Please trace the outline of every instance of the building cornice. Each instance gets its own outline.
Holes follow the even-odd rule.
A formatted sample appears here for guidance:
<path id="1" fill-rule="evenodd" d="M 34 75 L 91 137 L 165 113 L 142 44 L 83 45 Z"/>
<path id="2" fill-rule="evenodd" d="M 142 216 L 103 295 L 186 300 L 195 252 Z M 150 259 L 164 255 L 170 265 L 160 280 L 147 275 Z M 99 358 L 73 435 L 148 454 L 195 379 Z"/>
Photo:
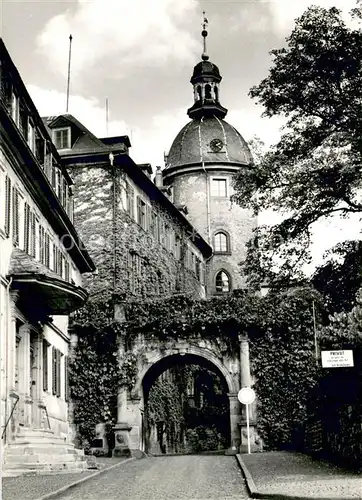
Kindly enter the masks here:
<path id="1" fill-rule="evenodd" d="M 166 183 L 170 183 L 170 180 L 178 176 L 188 174 L 201 172 L 200 173 L 210 172 L 221 171 L 228 173 L 234 174 L 238 172 L 243 168 L 250 168 L 249 164 L 234 163 L 230 162 L 220 163 L 205 162 L 203 165 L 200 161 L 196 163 L 192 163 L 179 166 L 174 166 L 168 167 L 163 170 L 163 178 Z"/>

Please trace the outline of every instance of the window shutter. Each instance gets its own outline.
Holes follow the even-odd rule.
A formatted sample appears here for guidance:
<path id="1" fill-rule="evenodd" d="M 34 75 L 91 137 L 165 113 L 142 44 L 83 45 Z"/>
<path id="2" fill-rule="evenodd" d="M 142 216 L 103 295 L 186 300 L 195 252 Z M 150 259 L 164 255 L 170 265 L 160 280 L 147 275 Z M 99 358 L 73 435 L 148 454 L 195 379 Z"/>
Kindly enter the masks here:
<path id="1" fill-rule="evenodd" d="M 11 179 L 7 176 L 6 175 L 5 182 L 5 233 L 8 238 L 10 234 L 11 216 Z"/>
<path id="2" fill-rule="evenodd" d="M 55 244 L 53 242 L 53 271 L 56 272 L 57 272 L 57 259 L 58 255 L 57 252 L 57 248 Z"/>
<path id="3" fill-rule="evenodd" d="M 43 391 L 48 391 L 48 344 L 46 340 L 44 338 L 43 343 Z"/>
<path id="4" fill-rule="evenodd" d="M 44 262 L 47 267 L 50 268 L 50 238 L 48 233 L 45 233 L 45 249 Z"/>
<path id="5" fill-rule="evenodd" d="M 58 350 L 56 350 L 57 360 L 57 373 L 56 382 L 57 380 L 56 387 L 56 393 L 57 397 L 60 397 L 61 395 L 61 352 Z"/>
<path id="6" fill-rule="evenodd" d="M 70 394 L 69 393 L 69 380 L 68 376 L 69 364 L 69 359 L 67 355 L 65 355 L 64 358 L 64 387 L 65 393 L 64 391 L 65 397 L 65 401 L 68 402 Z"/>
<path id="7" fill-rule="evenodd" d="M 30 214 L 31 226 L 31 249 L 30 247 L 31 252 L 31 256 L 35 258 L 36 256 L 36 218 L 35 213 L 31 212 Z"/>
<path id="8" fill-rule="evenodd" d="M 16 246 L 18 246 L 19 242 L 19 195 L 18 191 L 14 186 L 12 189 L 12 231 L 13 241 Z"/>
<path id="9" fill-rule="evenodd" d="M 45 232 L 43 227 L 40 224 L 39 226 L 39 259 L 42 264 L 46 263 L 45 262 L 45 240 L 44 236 Z"/>
<path id="10" fill-rule="evenodd" d="M 29 254 L 29 233 L 30 215 L 30 210 L 29 206 L 25 201 L 24 210 L 24 251 Z"/>
<path id="11" fill-rule="evenodd" d="M 57 351 L 55 347 L 53 345 L 52 350 L 52 394 L 55 395 L 57 394 Z"/>

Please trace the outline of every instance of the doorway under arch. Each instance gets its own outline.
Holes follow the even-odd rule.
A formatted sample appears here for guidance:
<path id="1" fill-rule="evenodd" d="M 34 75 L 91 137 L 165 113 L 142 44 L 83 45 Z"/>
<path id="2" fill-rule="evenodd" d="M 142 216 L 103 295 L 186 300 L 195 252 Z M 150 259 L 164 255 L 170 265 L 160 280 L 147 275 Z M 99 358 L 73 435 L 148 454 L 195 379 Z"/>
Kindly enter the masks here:
<path id="1" fill-rule="evenodd" d="M 143 450 L 149 453 L 177 453 L 209 451 L 218 451 L 229 448 L 231 444 L 230 413 L 229 393 L 231 388 L 230 382 L 219 367 L 212 361 L 201 355 L 187 353 L 183 354 L 177 353 L 167 355 L 154 362 L 143 375 L 142 380 L 143 408 L 143 422 L 141 436 Z M 172 400 L 172 412 L 179 411 L 180 421 L 167 416 L 168 408 L 163 408 L 160 412 L 160 404 L 170 407 L 167 398 Z M 156 422 L 154 408 L 158 409 L 157 415 L 163 414 Z M 188 376 L 187 381 L 192 384 L 185 384 L 184 373 Z"/>

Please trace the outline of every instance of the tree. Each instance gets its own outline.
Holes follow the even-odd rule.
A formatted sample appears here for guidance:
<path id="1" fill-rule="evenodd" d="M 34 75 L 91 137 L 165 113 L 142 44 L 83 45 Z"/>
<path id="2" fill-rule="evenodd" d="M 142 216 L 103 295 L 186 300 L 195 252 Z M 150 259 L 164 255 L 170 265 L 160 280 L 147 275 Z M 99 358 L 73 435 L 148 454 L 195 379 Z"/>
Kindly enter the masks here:
<path id="1" fill-rule="evenodd" d="M 328 252 L 330 258 L 324 265 L 317 268 L 312 277 L 312 284 L 324 297 L 327 310 L 330 315 L 337 313 L 351 311 L 355 303 L 357 293 L 362 284 L 362 277 L 361 273 L 362 263 L 362 241 L 347 241 L 337 245 Z"/>
<path id="2" fill-rule="evenodd" d="M 262 226 L 256 229 L 254 241 L 250 242 L 245 271 L 261 278 L 286 278 L 310 257 L 308 253 L 312 224 L 318 220 L 337 214 L 345 218 L 352 213 L 362 213 L 362 204 L 357 195 L 362 186 L 362 30 L 358 27 L 348 27 L 342 19 L 341 12 L 335 8 L 310 7 L 296 22 L 294 29 L 287 39 L 287 47 L 270 52 L 274 58 L 269 74 L 261 83 L 250 90 L 250 95 L 265 106 L 264 115 L 270 117 L 277 115 L 286 116 L 287 123 L 280 141 L 249 169 L 244 169 L 236 176 L 234 201 L 243 206 L 251 208 L 257 213 L 263 210 L 272 209 L 283 215 L 284 219 L 271 227 Z M 356 20 L 361 15 L 362 8 L 359 0 L 353 14 Z M 273 268 L 274 255 L 281 257 L 278 273 Z"/>

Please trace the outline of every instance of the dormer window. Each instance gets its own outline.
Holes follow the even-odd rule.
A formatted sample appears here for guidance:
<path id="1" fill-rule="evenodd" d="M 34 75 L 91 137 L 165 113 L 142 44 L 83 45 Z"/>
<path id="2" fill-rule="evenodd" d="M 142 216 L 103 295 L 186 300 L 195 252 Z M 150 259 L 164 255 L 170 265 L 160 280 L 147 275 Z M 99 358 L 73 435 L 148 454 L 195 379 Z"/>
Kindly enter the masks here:
<path id="1" fill-rule="evenodd" d="M 53 141 L 55 146 L 58 150 L 65 149 L 70 149 L 71 145 L 71 134 L 70 127 L 65 128 L 54 129 L 53 132 Z"/>

